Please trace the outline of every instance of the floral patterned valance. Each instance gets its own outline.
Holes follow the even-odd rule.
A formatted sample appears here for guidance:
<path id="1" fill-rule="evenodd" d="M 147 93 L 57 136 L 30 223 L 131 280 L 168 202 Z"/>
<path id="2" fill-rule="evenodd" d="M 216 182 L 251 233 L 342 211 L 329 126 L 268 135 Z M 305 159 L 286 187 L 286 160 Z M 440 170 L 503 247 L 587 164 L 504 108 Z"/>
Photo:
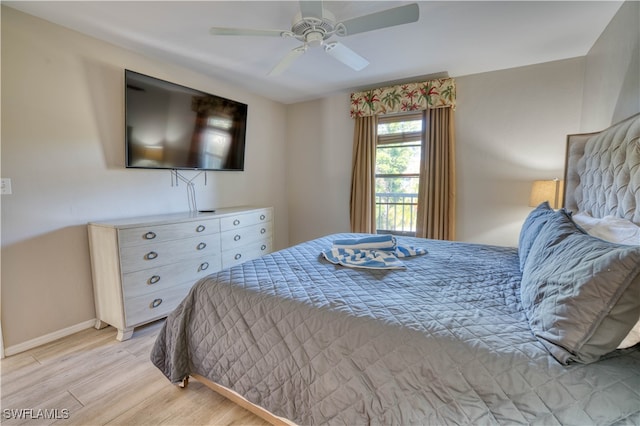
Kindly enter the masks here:
<path id="1" fill-rule="evenodd" d="M 455 109 L 456 97 L 455 80 L 451 77 L 421 82 L 404 84 L 373 89 L 360 92 L 351 93 L 351 105 L 350 114 L 352 118 L 374 115 L 383 114 L 447 107 Z"/>

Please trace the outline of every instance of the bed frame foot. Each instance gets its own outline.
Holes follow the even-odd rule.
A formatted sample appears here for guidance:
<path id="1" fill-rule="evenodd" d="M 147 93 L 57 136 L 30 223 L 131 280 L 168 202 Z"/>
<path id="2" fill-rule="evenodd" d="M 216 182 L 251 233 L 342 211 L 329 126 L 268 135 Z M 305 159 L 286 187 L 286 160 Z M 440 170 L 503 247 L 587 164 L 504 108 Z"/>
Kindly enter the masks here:
<path id="1" fill-rule="evenodd" d="M 178 387 L 183 388 L 183 389 L 187 387 L 189 382 L 189 376 L 186 376 L 178 385 Z"/>

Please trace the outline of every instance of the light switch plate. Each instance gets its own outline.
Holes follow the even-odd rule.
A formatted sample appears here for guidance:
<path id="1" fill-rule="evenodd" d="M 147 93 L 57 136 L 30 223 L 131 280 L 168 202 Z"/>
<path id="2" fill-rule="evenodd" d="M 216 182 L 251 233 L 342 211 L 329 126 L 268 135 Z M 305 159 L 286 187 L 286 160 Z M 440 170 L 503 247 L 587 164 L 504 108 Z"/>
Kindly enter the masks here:
<path id="1" fill-rule="evenodd" d="M 11 195 L 12 193 L 11 179 L 9 178 L 1 178 L 0 181 L 0 194 L 3 195 Z"/>

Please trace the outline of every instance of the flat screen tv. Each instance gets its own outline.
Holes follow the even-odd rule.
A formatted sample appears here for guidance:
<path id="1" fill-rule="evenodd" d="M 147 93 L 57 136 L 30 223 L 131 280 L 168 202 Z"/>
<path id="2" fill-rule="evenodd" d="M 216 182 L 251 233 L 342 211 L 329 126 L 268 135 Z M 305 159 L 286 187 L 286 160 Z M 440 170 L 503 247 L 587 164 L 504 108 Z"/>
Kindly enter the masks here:
<path id="1" fill-rule="evenodd" d="M 245 141 L 247 114 L 247 105 L 242 103 L 165 81 L 125 69 L 125 80 L 126 168 L 213 170 L 244 170 Z"/>

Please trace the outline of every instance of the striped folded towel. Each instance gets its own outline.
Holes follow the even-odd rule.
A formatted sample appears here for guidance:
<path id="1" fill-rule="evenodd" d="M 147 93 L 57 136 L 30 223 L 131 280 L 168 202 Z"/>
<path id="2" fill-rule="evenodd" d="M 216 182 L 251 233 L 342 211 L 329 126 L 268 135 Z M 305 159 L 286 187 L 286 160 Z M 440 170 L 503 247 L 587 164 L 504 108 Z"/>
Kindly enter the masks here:
<path id="1" fill-rule="evenodd" d="M 404 269 L 407 267 L 398 259 L 400 258 L 426 254 L 425 248 L 417 248 L 410 246 L 398 246 L 394 235 L 373 235 L 364 237 L 335 240 L 331 249 L 323 251 L 322 254 L 329 262 L 349 267 L 373 269 Z"/>
<path id="2" fill-rule="evenodd" d="M 338 248 L 358 250 L 374 250 L 395 251 L 397 245 L 395 237 L 392 235 L 372 235 L 368 236 L 334 240 L 332 246 L 334 248 Z"/>
<path id="3" fill-rule="evenodd" d="M 405 265 L 393 254 L 389 252 L 372 250 L 366 250 L 337 248 L 333 248 L 322 252 L 323 256 L 331 263 L 349 267 L 373 269 L 406 269 Z"/>
<path id="4" fill-rule="evenodd" d="M 418 247 L 418 248 L 411 246 L 397 246 L 395 251 L 395 255 L 400 258 L 406 257 L 410 257 L 420 255 L 426 254 L 427 250 L 423 248 Z"/>

